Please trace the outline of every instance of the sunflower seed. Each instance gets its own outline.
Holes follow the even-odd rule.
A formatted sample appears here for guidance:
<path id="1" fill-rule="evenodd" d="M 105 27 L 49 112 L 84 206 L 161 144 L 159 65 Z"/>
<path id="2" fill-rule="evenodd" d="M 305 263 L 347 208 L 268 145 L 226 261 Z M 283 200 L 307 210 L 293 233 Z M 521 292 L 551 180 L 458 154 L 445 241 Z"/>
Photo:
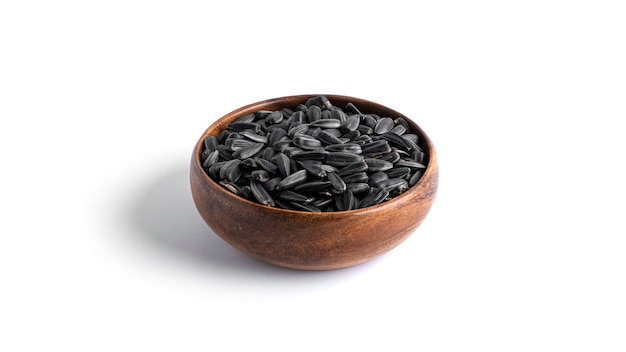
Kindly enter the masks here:
<path id="1" fill-rule="evenodd" d="M 406 131 L 410 130 L 410 126 L 409 125 L 405 119 L 401 117 L 399 117 L 394 120 L 394 121 L 396 124 L 396 125 L 404 127 Z"/>
<path id="2" fill-rule="evenodd" d="M 277 153 L 275 156 L 275 164 L 277 165 L 279 173 L 285 177 L 290 175 L 291 173 L 291 167 L 290 160 L 288 156 L 282 153 Z"/>
<path id="3" fill-rule="evenodd" d="M 307 182 L 297 185 L 293 190 L 297 192 L 304 193 L 316 193 L 322 191 L 328 190 L 330 186 L 330 182 L 326 181 L 309 181 L 311 182 Z"/>
<path id="4" fill-rule="evenodd" d="M 369 177 L 366 172 L 358 172 L 360 173 L 355 173 L 341 178 L 343 178 L 343 179 L 346 184 L 351 183 L 367 183 L 369 178 Z"/>
<path id="5" fill-rule="evenodd" d="M 347 103 L 344 110 L 345 110 L 351 113 L 356 114 L 361 114 L 361 112 L 359 110 L 353 103 L 349 102 L 350 103 Z"/>
<path id="6" fill-rule="evenodd" d="M 249 158 L 260 152 L 264 145 L 263 143 L 254 143 L 254 144 L 237 150 L 232 153 L 232 157 L 239 159 L 244 159 Z"/>
<path id="7" fill-rule="evenodd" d="M 275 203 L 273 199 L 264 187 L 260 184 L 253 180 L 250 184 L 251 191 L 254 198 L 256 198 L 259 203 L 270 206 L 275 206 Z"/>
<path id="8" fill-rule="evenodd" d="M 320 199 L 316 199 L 311 202 L 310 205 L 315 207 L 319 209 L 323 209 L 324 208 L 333 201 L 333 198 L 318 198 Z"/>
<path id="9" fill-rule="evenodd" d="M 389 178 L 389 177 L 386 173 L 382 172 L 377 172 L 371 175 L 370 174 L 367 184 L 372 187 L 379 187 L 386 182 Z"/>
<path id="10" fill-rule="evenodd" d="M 360 154 L 362 153 L 362 149 L 360 145 L 353 143 L 347 143 L 343 144 L 331 144 L 326 146 L 326 150 L 330 152 L 342 152 L 347 153 Z"/>
<path id="11" fill-rule="evenodd" d="M 423 170 L 417 170 L 410 178 L 408 183 L 410 187 L 414 186 L 419 180 L 422 176 L 423 174 Z"/>
<path id="12" fill-rule="evenodd" d="M 270 173 L 274 174 L 277 172 L 278 168 L 276 165 L 269 161 L 262 158 L 255 157 L 257 158 L 253 159 L 255 160 L 259 167 L 269 172 Z"/>
<path id="13" fill-rule="evenodd" d="M 309 203 L 313 201 L 313 197 L 308 197 L 302 194 L 289 190 L 285 190 L 278 195 L 279 198 L 288 201 L 302 203 Z"/>
<path id="14" fill-rule="evenodd" d="M 293 125 L 294 124 L 302 124 L 306 122 L 306 116 L 304 112 L 305 111 L 300 110 L 299 111 L 295 111 L 290 118 Z"/>
<path id="15" fill-rule="evenodd" d="M 337 171 L 337 174 L 342 177 L 350 175 L 355 173 L 367 171 L 368 167 L 367 163 L 364 161 L 360 161 L 348 165 L 342 168 Z"/>
<path id="16" fill-rule="evenodd" d="M 336 119 L 320 119 L 310 123 L 311 126 L 323 128 L 339 128 L 341 125 L 341 121 L 340 121 Z"/>
<path id="17" fill-rule="evenodd" d="M 226 180 L 234 183 L 238 181 L 241 176 L 242 172 L 241 168 L 238 165 L 242 162 L 238 159 L 234 159 L 229 161 L 220 169 L 220 173 L 219 175 L 222 180 Z"/>
<path id="18" fill-rule="evenodd" d="M 286 177 L 277 185 L 276 190 L 283 190 L 290 189 L 307 181 L 307 174 L 306 170 L 299 170 Z"/>
<path id="19" fill-rule="evenodd" d="M 266 147 L 261 153 L 260 157 L 266 160 L 270 160 L 276 153 L 276 151 L 271 147 Z"/>
<path id="20" fill-rule="evenodd" d="M 382 202 L 389 196 L 389 192 L 382 188 L 372 188 L 373 191 L 368 195 L 361 200 L 360 205 L 359 203 L 360 208 L 363 208 L 376 205 L 381 203 Z"/>
<path id="21" fill-rule="evenodd" d="M 352 210 L 356 208 L 356 200 L 352 192 L 348 190 L 349 191 L 347 191 L 335 196 L 335 205 L 339 210 L 343 211 Z"/>
<path id="22" fill-rule="evenodd" d="M 317 151 L 305 151 L 301 153 L 292 156 L 292 159 L 297 161 L 308 160 L 317 160 L 321 161 L 326 159 L 328 154 L 328 152 L 323 151 L 319 151 L 315 150 Z"/>
<path id="23" fill-rule="evenodd" d="M 322 146 L 322 144 L 319 140 L 314 137 L 310 136 L 306 134 L 295 134 L 293 137 L 293 144 L 303 149 L 312 150 L 314 150 Z"/>
<path id="24" fill-rule="evenodd" d="M 401 158 L 399 153 L 397 151 L 393 151 L 391 152 L 386 154 L 381 157 L 380 159 L 383 160 L 393 163 L 397 162 Z"/>
<path id="25" fill-rule="evenodd" d="M 221 162 L 218 162 L 209 167 L 208 172 L 210 176 L 214 179 L 222 180 L 221 179 L 220 175 L 221 169 L 227 162 L 225 161 L 219 161 Z"/>
<path id="26" fill-rule="evenodd" d="M 373 172 L 383 171 L 391 169 L 394 165 L 390 162 L 384 160 L 371 158 L 366 158 L 363 160 L 367 163 L 368 167 L 368 171 Z"/>
<path id="27" fill-rule="evenodd" d="M 254 158 L 248 158 L 243 160 L 242 160 L 240 164 L 240 167 L 247 170 L 254 170 L 258 168 L 258 165 Z"/>
<path id="28" fill-rule="evenodd" d="M 270 174 L 265 170 L 255 170 L 251 172 L 251 177 L 252 179 L 261 183 L 264 183 L 270 180 Z"/>
<path id="29" fill-rule="evenodd" d="M 216 147 L 218 143 L 217 138 L 214 136 L 208 136 L 203 140 L 204 148 L 206 149 L 210 152 L 212 152 L 216 150 Z"/>
<path id="30" fill-rule="evenodd" d="M 372 154 L 370 155 L 377 154 L 388 153 L 392 151 L 390 146 L 386 140 L 379 140 L 369 143 L 365 144 L 361 146 L 362 152 L 364 154 Z"/>
<path id="31" fill-rule="evenodd" d="M 386 132 L 381 135 L 381 138 L 393 144 L 406 149 L 409 149 L 409 145 L 406 140 L 402 138 L 403 137 L 399 135 L 391 132 Z"/>
<path id="32" fill-rule="evenodd" d="M 411 173 L 411 169 L 405 166 L 396 166 L 392 169 L 390 169 L 384 172 L 390 177 L 388 178 L 404 178 L 408 177 Z"/>
<path id="33" fill-rule="evenodd" d="M 346 118 L 345 123 L 340 127 L 342 127 L 344 131 L 348 132 L 357 130 L 360 125 L 359 126 L 360 120 L 360 116 L 358 115 L 351 115 Z"/>
<path id="34" fill-rule="evenodd" d="M 267 191 L 272 192 L 276 191 L 276 186 L 281 182 L 283 178 L 281 177 L 276 177 L 272 178 L 266 182 L 265 182 L 264 186 Z"/>
<path id="35" fill-rule="evenodd" d="M 400 125 L 397 125 L 393 127 L 389 132 L 399 135 L 403 135 L 407 130 L 404 126 Z"/>
<path id="36" fill-rule="evenodd" d="M 359 194 L 365 192 L 367 192 L 370 188 L 369 184 L 367 183 L 348 183 L 347 185 L 346 183 L 347 189 L 348 190 L 349 190 L 354 194 Z"/>
<path id="37" fill-rule="evenodd" d="M 404 178 L 410 175 L 411 171 L 411 169 L 407 167 L 397 166 L 396 164 L 396 166 L 391 169 L 390 169 L 385 172 L 389 177 L 390 178 Z"/>
<path id="38" fill-rule="evenodd" d="M 274 111 L 265 117 L 265 122 L 268 124 L 274 124 L 279 123 L 283 120 L 284 116 L 282 112 L 283 111 Z"/>
<path id="39" fill-rule="evenodd" d="M 346 166 L 356 162 L 362 161 L 363 157 L 359 155 L 345 152 L 329 152 L 326 158 L 326 163 L 335 166 Z"/>
<path id="40" fill-rule="evenodd" d="M 412 141 L 415 144 L 417 144 L 419 140 L 419 138 L 417 134 L 409 133 L 405 133 L 407 134 L 402 135 L 402 139 L 403 138 L 408 141 Z"/>
<path id="41" fill-rule="evenodd" d="M 228 148 L 228 150 L 232 152 L 248 147 L 255 145 L 256 143 L 250 140 L 242 138 L 239 134 L 232 134 L 230 135 L 234 137 L 229 137 L 226 141 L 224 145 Z"/>
<path id="42" fill-rule="evenodd" d="M 260 135 L 251 130 L 245 130 L 238 133 L 241 135 L 255 142 L 266 144 L 268 141 L 268 137 L 263 135 Z"/>
<path id="43" fill-rule="evenodd" d="M 288 148 L 292 145 L 292 141 L 290 139 L 284 138 L 279 141 L 273 143 L 272 146 L 273 149 L 278 152 L 282 152 Z"/>
<path id="44" fill-rule="evenodd" d="M 370 135 L 374 133 L 374 131 L 371 127 L 364 125 L 359 125 L 357 129 L 362 135 Z"/>
<path id="45" fill-rule="evenodd" d="M 241 195 L 242 191 L 240 187 L 234 183 L 226 181 L 220 181 L 219 184 L 232 193 L 236 195 Z"/>
<path id="46" fill-rule="evenodd" d="M 339 120 L 342 125 L 345 123 L 346 119 L 346 114 L 341 109 L 337 108 L 333 108 L 330 112 L 330 118 L 334 119 Z"/>
<path id="47" fill-rule="evenodd" d="M 308 107 L 306 112 L 307 120 L 310 123 L 321 119 L 321 108 L 316 105 L 312 105 Z"/>
<path id="48" fill-rule="evenodd" d="M 329 132 L 322 130 L 317 136 L 317 137 L 322 143 L 327 145 L 340 144 L 342 143 L 340 139 L 333 134 L 329 133 Z"/>
<path id="49" fill-rule="evenodd" d="M 293 208 L 294 209 L 312 212 L 320 212 L 322 211 L 318 208 L 309 204 L 304 203 L 290 202 L 289 201 L 290 204 Z"/>
<path id="50" fill-rule="evenodd" d="M 366 115 L 361 115 L 361 124 L 368 127 L 372 129 L 372 130 L 376 128 L 377 125 L 380 118 L 377 119 L 378 116 L 373 114 L 364 114 Z"/>
<path id="51" fill-rule="evenodd" d="M 249 129 L 255 132 L 255 133 L 259 133 L 261 129 L 261 127 L 258 123 L 250 122 L 234 122 L 227 125 L 227 129 L 231 131 L 240 132 Z"/>
<path id="52" fill-rule="evenodd" d="M 219 157 L 219 152 L 218 150 L 214 150 L 214 151 L 210 153 L 204 161 L 203 163 L 203 167 L 206 171 L 207 170 L 218 161 Z"/>
<path id="53" fill-rule="evenodd" d="M 374 128 L 374 132 L 379 135 L 391 131 L 392 129 L 395 125 L 394 121 L 390 118 L 388 117 L 384 117 L 379 120 Z"/>
<path id="54" fill-rule="evenodd" d="M 297 134 L 305 134 L 309 129 L 309 124 L 292 124 L 289 129 L 288 131 L 288 135 L 291 139 L 292 138 Z"/>
<path id="55" fill-rule="evenodd" d="M 427 167 L 426 166 L 420 163 L 413 161 L 405 160 L 401 160 L 395 163 L 396 168 L 397 167 L 408 167 L 412 169 L 424 169 Z"/>
<path id="56" fill-rule="evenodd" d="M 277 142 L 283 138 L 287 136 L 287 131 L 283 129 L 278 128 L 271 130 L 268 134 L 267 139 L 267 143 L 271 146 L 272 146 Z"/>
<path id="57" fill-rule="evenodd" d="M 392 191 L 398 190 L 402 191 L 408 188 L 408 184 L 406 180 L 398 178 L 390 178 L 381 185 L 382 188 L 389 192 L 394 192 Z"/>
<path id="58" fill-rule="evenodd" d="M 346 184 L 343 179 L 334 172 L 331 172 L 327 174 L 328 180 L 333 188 L 340 193 L 345 191 L 347 188 Z"/>
<path id="59" fill-rule="evenodd" d="M 303 161 L 298 161 L 298 163 L 301 167 L 312 175 L 317 177 L 322 178 L 327 176 L 327 172 L 322 168 L 321 163 L 321 162 L 313 160 L 301 160 Z"/>
<path id="60" fill-rule="evenodd" d="M 255 113 L 251 113 L 240 117 L 235 120 L 234 122 L 241 123 L 250 123 L 254 121 L 256 117 L 256 115 Z"/>
<path id="61" fill-rule="evenodd" d="M 276 207 L 288 210 L 297 210 L 296 208 L 292 206 L 289 202 L 283 201 L 279 199 L 274 199 L 274 202 Z"/>

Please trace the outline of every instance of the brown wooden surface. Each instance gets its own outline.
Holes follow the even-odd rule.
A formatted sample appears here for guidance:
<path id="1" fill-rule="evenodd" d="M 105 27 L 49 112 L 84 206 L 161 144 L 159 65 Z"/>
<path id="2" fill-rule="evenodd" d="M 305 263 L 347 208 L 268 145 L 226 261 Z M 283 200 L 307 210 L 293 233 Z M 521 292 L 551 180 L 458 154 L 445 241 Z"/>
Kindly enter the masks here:
<path id="1" fill-rule="evenodd" d="M 405 118 L 420 137 L 420 144 L 427 156 L 427 168 L 419 182 L 400 196 L 376 206 L 352 211 L 321 213 L 299 212 L 273 208 L 254 203 L 234 195 L 221 187 L 208 176 L 201 167 L 200 155 L 203 147 L 203 139 L 209 135 L 218 135 L 228 123 L 243 115 L 260 110 L 277 110 L 284 107 L 292 108 L 316 95 L 299 95 L 268 100 L 248 105 L 225 115 L 208 128 L 196 143 L 191 160 L 190 179 L 193 198 L 200 215 L 215 233 L 234 247 L 255 258 L 283 267 L 308 270 L 322 270 L 346 267 L 365 262 L 387 252 L 401 243 L 421 224 L 433 204 L 438 184 L 438 163 L 434 147 L 427 135 L 409 118 L 393 110 L 369 101 L 346 96 L 326 95 L 333 104 L 342 108 L 350 101 L 364 113 L 374 113 L 384 116 Z"/>

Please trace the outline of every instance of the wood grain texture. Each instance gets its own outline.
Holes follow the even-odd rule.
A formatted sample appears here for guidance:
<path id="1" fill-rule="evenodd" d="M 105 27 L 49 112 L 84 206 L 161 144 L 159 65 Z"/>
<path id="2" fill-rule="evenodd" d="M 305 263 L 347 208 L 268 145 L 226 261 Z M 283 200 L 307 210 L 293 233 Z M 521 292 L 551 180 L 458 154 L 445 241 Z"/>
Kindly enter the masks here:
<path id="1" fill-rule="evenodd" d="M 420 145 L 426 154 L 427 168 L 419 182 L 401 195 L 379 205 L 363 209 L 341 212 L 319 213 L 300 212 L 273 208 L 255 203 L 237 196 L 224 189 L 211 179 L 202 168 L 200 157 L 205 137 L 218 134 L 231 122 L 241 116 L 260 110 L 276 110 L 286 107 L 292 108 L 317 95 L 298 95 L 267 100 L 242 107 L 222 117 L 206 130 L 195 145 L 191 159 L 190 180 L 193 199 L 202 218 L 215 233 L 232 246 L 253 257 L 278 266 L 306 270 L 322 270 L 342 268 L 366 262 L 394 248 L 410 236 L 426 217 L 434 201 L 438 185 L 438 163 L 434 146 L 424 131 L 409 118 L 387 107 L 358 98 L 334 95 L 326 95 L 333 104 L 342 108 L 351 101 L 364 113 L 375 113 L 381 116 L 403 117 L 420 137 Z"/>

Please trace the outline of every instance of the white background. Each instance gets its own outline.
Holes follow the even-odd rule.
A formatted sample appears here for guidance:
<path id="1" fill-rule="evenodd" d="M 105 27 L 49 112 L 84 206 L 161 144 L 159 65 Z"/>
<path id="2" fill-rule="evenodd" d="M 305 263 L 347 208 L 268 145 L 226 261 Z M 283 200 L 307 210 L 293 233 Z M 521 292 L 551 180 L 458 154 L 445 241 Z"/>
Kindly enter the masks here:
<path id="1" fill-rule="evenodd" d="M 0 162 L 2 166 L 0 189 L 0 351 L 17 351 L 626 351 L 626 237 L 625 214 L 626 12 L 622 1 L 522 1 L 344 2 L 339 0 L 298 2 L 84 1 L 3 1 L 0 5 Z M 188 167 L 193 145 L 212 121 L 243 105 L 273 97 L 308 93 L 343 94 L 376 101 L 412 117 L 432 137 L 440 157 L 440 188 L 434 207 L 422 226 L 403 244 L 376 260 L 353 268 L 324 272 L 304 272 L 278 268 L 253 260 L 228 246 L 203 224 L 189 196 Z"/>

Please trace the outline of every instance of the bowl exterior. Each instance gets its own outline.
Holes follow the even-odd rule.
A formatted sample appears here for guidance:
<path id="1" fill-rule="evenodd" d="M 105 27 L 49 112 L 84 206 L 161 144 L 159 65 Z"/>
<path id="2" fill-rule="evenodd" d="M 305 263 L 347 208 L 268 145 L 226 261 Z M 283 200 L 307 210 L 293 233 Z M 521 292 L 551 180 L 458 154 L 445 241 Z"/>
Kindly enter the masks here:
<path id="1" fill-rule="evenodd" d="M 293 107 L 316 95 L 301 95 L 267 100 L 244 107 L 227 114 L 207 129 L 195 146 L 191 160 L 190 179 L 193 200 L 202 218 L 215 233 L 232 246 L 253 257 L 278 266 L 307 270 L 323 270 L 347 267 L 368 261 L 394 248 L 411 235 L 424 220 L 434 201 L 438 183 L 438 162 L 432 142 L 421 129 L 405 116 L 381 105 L 353 97 L 325 95 L 336 105 L 352 102 L 364 112 L 405 118 L 421 139 L 421 144 L 427 156 L 427 168 L 419 182 L 401 195 L 391 200 L 372 207 L 349 211 L 325 213 L 313 213 L 276 209 L 249 201 L 232 194 L 220 186 L 207 175 L 201 166 L 200 155 L 204 138 L 210 135 L 216 135 L 235 119 L 246 114 L 260 110 L 274 110 L 286 107 Z"/>

